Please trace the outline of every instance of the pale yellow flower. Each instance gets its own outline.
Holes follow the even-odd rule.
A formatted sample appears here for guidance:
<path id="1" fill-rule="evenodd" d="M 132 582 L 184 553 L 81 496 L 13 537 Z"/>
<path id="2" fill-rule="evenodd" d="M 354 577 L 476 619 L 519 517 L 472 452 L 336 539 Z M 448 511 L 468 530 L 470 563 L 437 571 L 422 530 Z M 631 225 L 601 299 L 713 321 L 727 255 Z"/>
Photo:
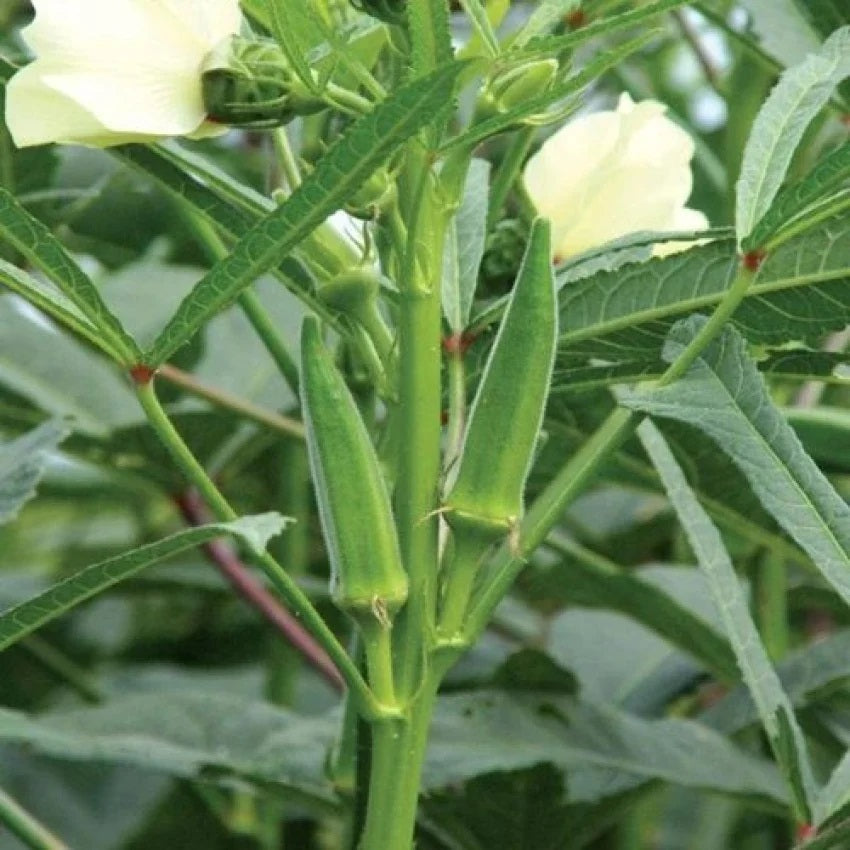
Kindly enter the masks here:
<path id="1" fill-rule="evenodd" d="M 692 190 L 691 158 L 694 152 L 694 142 L 686 131 L 664 116 L 665 105 L 651 100 L 634 103 L 627 94 L 622 94 L 616 110 L 602 111 L 572 120 L 550 137 L 530 159 L 524 171 L 524 185 L 539 214 L 551 220 L 553 249 L 557 259 L 562 260 L 599 246 L 611 240 L 639 231 L 674 231 L 703 230 L 709 225 L 702 212 L 684 206 Z M 672 242 L 657 246 L 655 254 L 662 255 L 686 248 L 690 243 Z"/>
<path id="2" fill-rule="evenodd" d="M 201 70 L 204 60 L 218 43 L 239 31 L 241 18 L 238 0 L 33 0 L 37 17 L 22 35 L 37 58 L 13 76 L 7 86 L 6 120 L 15 143 L 21 147 L 53 142 L 69 142 L 101 147 L 133 141 L 149 141 L 168 136 L 205 136 L 222 130 L 206 122 L 201 87 Z"/>

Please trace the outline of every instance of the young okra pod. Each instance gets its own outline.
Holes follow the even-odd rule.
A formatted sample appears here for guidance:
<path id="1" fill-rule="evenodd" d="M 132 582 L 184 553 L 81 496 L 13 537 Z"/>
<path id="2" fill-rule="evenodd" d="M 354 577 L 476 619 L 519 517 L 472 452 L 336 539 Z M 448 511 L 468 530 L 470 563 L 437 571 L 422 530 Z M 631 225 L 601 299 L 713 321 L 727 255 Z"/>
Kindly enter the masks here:
<path id="1" fill-rule="evenodd" d="M 402 564 L 389 498 L 376 454 L 352 395 L 322 342 L 318 322 L 308 317 L 302 327 L 301 354 L 301 393 L 309 456 L 321 521 L 332 570 L 332 596 L 336 604 L 363 625 L 388 625 L 393 615 L 406 601 L 408 590 L 407 576 Z"/>
<path id="2" fill-rule="evenodd" d="M 557 335 L 557 309 L 555 284 L 551 261 L 550 228 L 547 220 L 537 219 L 532 228 L 529 242 L 512 296 L 487 361 L 482 379 L 471 409 L 464 437 L 456 478 L 445 501 L 447 520 L 457 532 L 465 527 L 479 536 L 499 537 L 515 529 L 523 509 L 523 493 L 541 425 L 553 367 Z"/>

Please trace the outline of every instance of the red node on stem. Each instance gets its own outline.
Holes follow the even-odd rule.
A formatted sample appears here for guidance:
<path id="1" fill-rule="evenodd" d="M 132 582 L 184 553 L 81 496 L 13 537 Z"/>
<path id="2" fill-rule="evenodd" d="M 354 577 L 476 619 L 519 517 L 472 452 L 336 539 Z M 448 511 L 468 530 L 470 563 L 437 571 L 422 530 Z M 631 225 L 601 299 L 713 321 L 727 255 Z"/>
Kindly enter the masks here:
<path id="1" fill-rule="evenodd" d="M 766 256 L 766 251 L 760 249 L 749 251 L 742 255 L 741 262 L 745 269 L 753 273 L 757 272 L 760 268 Z"/>
<path id="2" fill-rule="evenodd" d="M 796 834 L 796 840 L 799 842 L 803 842 L 811 840 L 817 836 L 817 829 L 814 825 L 808 824 L 802 824 L 797 827 Z"/>
<path id="3" fill-rule="evenodd" d="M 584 11 L 580 9 L 577 9 L 566 16 L 565 20 L 568 27 L 573 30 L 579 29 L 587 23 L 587 17 Z"/>
<path id="4" fill-rule="evenodd" d="M 153 368 L 143 364 L 138 364 L 131 367 L 129 371 L 130 376 L 134 383 L 138 385 L 144 385 L 150 383 L 154 377 L 155 371 Z"/>
<path id="5" fill-rule="evenodd" d="M 463 333 L 459 334 L 453 334 L 443 338 L 442 345 L 445 352 L 449 354 L 463 356 L 476 339 L 478 335 L 469 333 Z"/>

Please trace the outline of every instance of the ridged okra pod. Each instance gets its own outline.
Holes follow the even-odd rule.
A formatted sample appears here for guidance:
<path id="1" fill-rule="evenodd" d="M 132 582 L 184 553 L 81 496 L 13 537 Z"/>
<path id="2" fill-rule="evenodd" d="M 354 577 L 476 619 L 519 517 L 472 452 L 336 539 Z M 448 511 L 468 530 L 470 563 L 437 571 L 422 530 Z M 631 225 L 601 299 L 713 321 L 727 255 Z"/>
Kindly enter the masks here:
<path id="1" fill-rule="evenodd" d="M 555 284 L 551 261 L 550 228 L 547 220 L 537 219 L 532 228 L 530 239 L 512 295 L 487 361 L 482 379 L 471 409 L 464 437 L 457 476 L 445 500 L 446 518 L 457 533 L 465 528 L 479 536 L 499 537 L 515 529 L 523 510 L 523 493 L 541 425 L 552 373 L 557 337 L 557 309 Z"/>
<path id="2" fill-rule="evenodd" d="M 322 342 L 318 321 L 309 317 L 303 323 L 301 346 L 301 398 L 306 427 L 308 451 L 322 526 L 330 560 L 332 576 L 331 591 L 335 603 L 365 627 L 375 625 L 388 626 L 393 615 L 407 601 L 408 578 L 403 567 L 389 498 L 375 451 L 352 395 Z"/>

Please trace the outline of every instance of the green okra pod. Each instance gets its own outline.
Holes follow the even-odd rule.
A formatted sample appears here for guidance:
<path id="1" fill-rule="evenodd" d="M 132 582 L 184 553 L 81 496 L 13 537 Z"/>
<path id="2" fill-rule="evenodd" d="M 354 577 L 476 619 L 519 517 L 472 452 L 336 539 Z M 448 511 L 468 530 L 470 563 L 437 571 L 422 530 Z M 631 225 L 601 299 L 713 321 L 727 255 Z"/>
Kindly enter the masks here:
<path id="1" fill-rule="evenodd" d="M 537 219 L 532 228 L 528 245 L 512 296 L 487 361 L 484 373 L 472 406 L 464 437 L 456 478 L 445 501 L 447 521 L 458 531 L 465 526 L 479 535 L 501 536 L 516 528 L 523 509 L 523 494 L 542 420 L 552 374 L 557 336 L 557 309 L 555 284 L 551 260 L 550 226 L 545 219 Z"/>
<path id="2" fill-rule="evenodd" d="M 332 570 L 332 595 L 335 603 L 362 624 L 388 625 L 393 615 L 407 601 L 408 579 L 402 563 L 389 497 L 376 454 L 352 395 L 322 342 L 318 321 L 307 317 L 302 328 L 301 355 L 301 393 L 309 456 L 321 521 Z"/>

